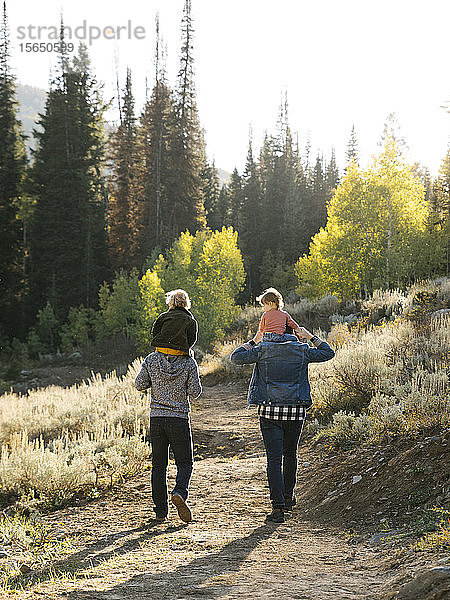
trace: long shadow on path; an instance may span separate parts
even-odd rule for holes
[[[131,551],[136,548],[139,548],[140,543],[160,535],[176,532],[187,527],[184,525],[172,526],[162,529],[155,525],[144,525],[140,527],[121,531],[104,536],[92,544],[80,551],[52,564],[49,568],[35,572],[29,576],[21,576],[9,581],[8,585],[12,588],[22,589],[23,586],[30,586],[36,581],[45,581],[53,578],[57,574],[72,574],[97,565],[111,558]],[[138,537],[134,537],[125,541],[120,547],[113,544],[122,538],[141,533]]]
[[[192,599],[200,597],[218,598],[228,592],[229,587],[218,582],[216,586],[200,587],[203,583],[215,576],[231,574],[238,571],[241,564],[260,543],[271,536],[278,525],[272,524],[261,526],[252,531],[248,536],[234,540],[226,545],[218,552],[194,559],[187,564],[178,566],[175,570],[158,573],[142,573],[121,584],[117,585],[106,591],[74,591],[67,596],[71,600],[117,600],[121,599],[144,600],[162,600],[166,598],[178,599],[187,598]]]

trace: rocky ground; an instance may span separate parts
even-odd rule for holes
[[[264,524],[264,517],[269,508],[264,456],[256,415],[245,408],[245,388],[224,385],[207,388],[193,408],[192,419],[196,457],[190,500],[195,519],[189,525],[182,524],[173,508],[168,522],[156,525],[151,520],[153,515],[149,471],[108,492],[104,497],[47,515],[45,519],[56,537],[74,537],[74,550],[41,572],[35,571],[15,584],[16,592],[4,592],[2,597],[84,600],[146,600],[210,598],[236,599],[241,598],[323,600],[442,600],[450,598],[450,560],[447,554],[412,551],[414,525],[427,505],[447,502],[449,489],[449,432],[429,432],[416,439],[390,439],[380,446],[337,452],[313,446],[305,438],[299,450],[298,504],[284,524]],[[170,478],[172,483],[175,470],[170,464]]]

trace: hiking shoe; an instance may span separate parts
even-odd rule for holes
[[[161,514],[156,513],[156,514],[151,520],[152,523],[160,523],[165,522],[168,518],[168,517],[167,513]]]
[[[285,522],[284,514],[284,510],[282,509],[276,509],[274,508],[271,513],[266,516],[265,520],[266,522],[281,523]]]
[[[285,501],[285,510],[291,510],[296,504],[296,497],[294,496],[291,498],[286,498]]]
[[[189,507],[184,499],[181,495],[177,493],[172,493],[172,502],[177,509],[180,519],[186,523],[192,522],[192,513]]]

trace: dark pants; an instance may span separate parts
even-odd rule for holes
[[[155,506],[155,511],[158,516],[167,516],[168,510],[167,470],[169,455],[169,445],[172,450],[177,468],[176,482],[172,493],[176,492],[186,500],[188,495],[188,487],[193,468],[193,457],[192,438],[189,419],[174,417],[150,417],[150,438],[152,449],[152,470],[151,475],[152,495]]]
[[[283,508],[285,504],[285,499],[292,498],[296,481],[297,463],[297,448],[304,422],[303,420],[291,421],[266,419],[265,417],[260,417],[260,425],[267,458],[267,474],[270,492],[270,498],[274,508]]]

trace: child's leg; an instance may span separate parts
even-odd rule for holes
[[[150,419],[150,437],[152,449],[152,470],[151,474],[152,496],[155,506],[155,512],[158,517],[166,516],[168,513],[167,471],[169,448],[169,440],[166,434],[165,425],[166,417],[154,417]]]

